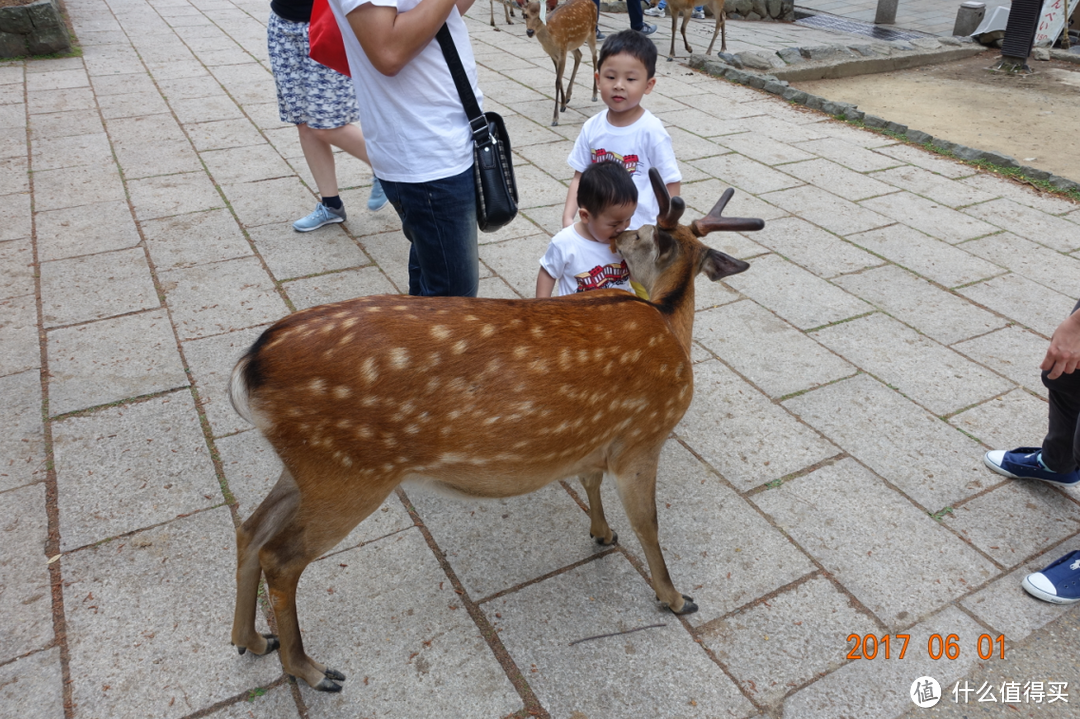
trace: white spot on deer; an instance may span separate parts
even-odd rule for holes
[[[482,338],[487,338],[491,336],[495,333],[495,327],[490,324],[485,324],[482,328],[480,334]]]
[[[548,360],[541,358],[539,358],[532,361],[529,365],[530,371],[537,373],[547,373],[549,370]]]
[[[366,311],[372,313],[381,311],[382,308],[378,306],[370,306],[366,308]]]
[[[310,381],[308,386],[310,391],[315,394],[323,394],[326,390],[326,381],[321,378],[315,378]]]
[[[394,310],[403,311],[408,309],[409,308],[405,305],[397,305],[393,307]]]
[[[530,333],[536,338],[541,340],[544,336],[544,329],[539,326],[535,325],[530,328]]]
[[[588,363],[590,360],[590,354],[589,350],[585,349],[579,349],[577,352],[577,359],[579,363],[584,364]]]
[[[383,444],[387,447],[390,448],[397,446],[398,442],[393,436],[384,436],[382,440]]]
[[[353,463],[351,459],[348,455],[342,456],[341,463],[346,467],[351,467]]]
[[[388,354],[390,363],[395,369],[401,370],[406,368],[409,364],[409,358],[408,351],[404,348],[392,348]]]
[[[361,365],[360,371],[361,375],[366,383],[369,385],[373,384],[378,378],[378,372],[376,367],[375,358],[368,356]]]
[[[460,340],[452,345],[452,350],[454,354],[460,354],[464,353],[468,346],[468,343],[464,340]]]
[[[342,419],[338,420],[335,426],[340,429],[346,430],[350,428],[352,424],[351,420],[347,418]]]
[[[513,351],[513,355],[514,359],[519,360],[523,360],[528,356],[529,352],[529,347],[522,345],[517,347]]]
[[[447,389],[453,392],[463,392],[467,388],[467,384],[463,378],[459,377],[455,377],[447,383]]]
[[[440,461],[447,464],[458,463],[465,461],[466,457],[457,453],[448,453],[440,454]]]
[[[441,385],[443,381],[441,377],[435,376],[431,376],[428,380],[426,384],[426,391],[429,393],[435,393]]]
[[[485,425],[489,425],[493,424],[497,422],[501,419],[501,416],[497,416],[493,417],[490,417],[486,420],[484,422]]]
[[[478,317],[474,316],[476,315],[469,314],[464,316],[464,320],[472,322],[474,321],[478,321]]]
[[[434,352],[428,355],[427,363],[422,367],[422,371],[426,371],[432,369],[437,366],[441,363],[441,356],[438,352]]]
[[[347,398],[351,396],[352,392],[351,388],[344,385],[340,385],[335,387],[333,391],[335,398],[342,400]]]
[[[370,428],[366,426],[361,426],[356,429],[354,433],[358,438],[363,439],[368,439],[372,438],[373,434]]]
[[[567,371],[571,369],[572,363],[571,353],[569,349],[564,347],[560,349],[558,361],[560,369]]]
[[[372,395],[368,395],[361,400],[361,404],[365,407],[371,407],[375,406],[380,403],[380,399],[376,396]]]
[[[353,327],[358,321],[357,317],[351,316],[344,320],[342,324],[343,329],[347,330]]]
[[[447,339],[452,335],[450,331],[445,325],[435,325],[430,328],[430,335],[437,340],[443,341]]]
[[[415,424],[410,424],[403,428],[403,431],[408,434],[413,435],[417,434],[420,430],[419,426]]]
[[[344,346],[352,343],[355,338],[355,333],[351,332],[342,337],[337,344],[340,346]]]

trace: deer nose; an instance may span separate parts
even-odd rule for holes
[[[534,30],[530,29],[527,29],[526,33],[528,38],[532,38],[535,34]]]

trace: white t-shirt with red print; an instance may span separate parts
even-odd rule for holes
[[[564,296],[591,290],[614,288],[634,292],[630,284],[630,274],[626,263],[621,254],[612,251],[609,243],[601,243],[581,236],[576,230],[575,223],[565,228],[552,237],[547,250],[540,263],[544,270],[557,281],[558,296]]]
[[[645,224],[654,224],[660,209],[648,176],[649,169],[655,166],[666,184],[681,182],[681,174],[672,147],[672,140],[660,120],[647,110],[637,121],[627,127],[617,127],[609,124],[606,109],[585,122],[568,159],[568,164],[576,171],[583,172],[591,163],[608,160],[620,161],[631,174],[638,191],[638,204],[628,229],[633,230]]]

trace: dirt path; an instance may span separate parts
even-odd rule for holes
[[[948,140],[979,149],[998,151],[1015,158],[1021,163],[1080,181],[1080,66],[1055,61],[1045,62],[1028,61],[1038,73],[1028,76],[1008,76],[986,70],[1000,57],[1000,51],[992,50],[968,59],[937,66],[848,78],[794,83],[798,88],[832,100],[854,103],[862,110]]]

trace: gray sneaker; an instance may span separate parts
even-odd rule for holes
[[[662,17],[666,15],[666,10],[662,8],[658,7],[653,7],[644,11],[644,15],[652,17]]]
[[[339,211],[331,208],[319,202],[313,212],[297,221],[293,225],[295,231],[302,232],[309,232],[329,224],[340,223],[346,221],[346,213],[343,206]]]

